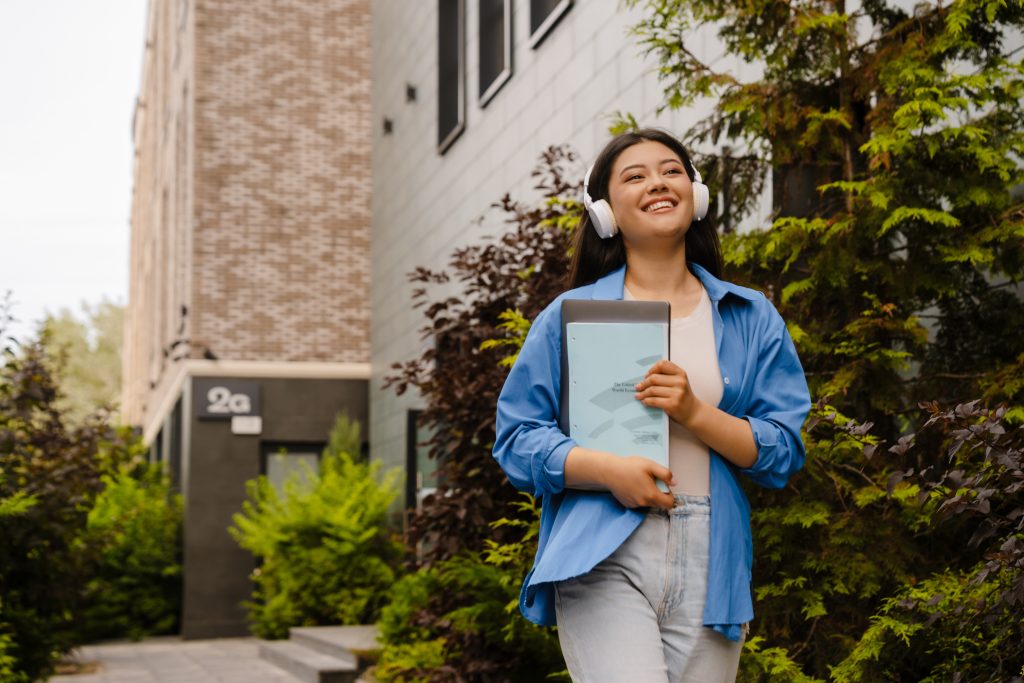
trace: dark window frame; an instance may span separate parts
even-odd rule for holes
[[[483,109],[510,79],[512,74],[513,35],[512,0],[496,0],[502,2],[503,19],[504,63],[503,68],[485,85],[483,68],[484,60],[484,14],[481,6],[488,0],[481,0],[478,4],[478,60],[480,67],[478,74],[478,84],[479,106]]]
[[[466,98],[465,75],[466,69],[465,46],[465,0],[438,0],[438,30],[437,34],[438,44],[438,109],[437,113],[438,137],[438,154],[444,154],[466,128]],[[442,108],[445,103],[443,99],[444,79],[447,74],[442,74],[443,58],[442,52],[444,48],[443,41],[447,36],[442,25],[446,15],[442,7],[445,3],[453,3],[457,15],[456,37],[457,45],[456,101],[457,113],[455,125],[447,130],[442,130]]]
[[[169,440],[166,456],[167,464],[172,486],[175,491],[180,491],[181,485],[182,466],[183,456],[182,450],[183,438],[183,398],[179,395],[170,414],[170,419],[168,425],[170,429]]]
[[[534,5],[535,0],[530,0],[530,21],[531,33],[528,44],[531,49],[535,49],[539,46],[554,27],[569,10],[573,5],[573,0],[561,0],[553,7],[539,24],[534,21],[535,6]]]
[[[417,510],[423,497],[437,491],[442,479],[438,472],[442,464],[428,455],[428,459],[434,463],[435,486],[420,486],[422,473],[419,468],[419,457],[421,444],[430,439],[432,435],[424,433],[420,423],[420,419],[424,411],[420,409],[407,409],[406,436],[406,468],[405,507],[407,511]]]
[[[165,427],[161,427],[149,445],[149,462],[152,464],[159,464],[163,462],[164,458],[163,447],[164,433]]]
[[[414,511],[417,507],[418,498],[417,494],[418,490],[418,419],[423,410],[411,409],[407,411],[406,442],[406,474],[405,497],[405,509]]]

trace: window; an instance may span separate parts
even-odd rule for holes
[[[465,60],[464,56],[465,16],[465,0],[438,0],[438,14],[439,18],[438,37],[438,151],[443,154],[464,129],[464,117],[465,101],[464,84]]]
[[[512,43],[511,26],[511,0],[480,0],[479,7],[479,90],[480,106],[484,107],[511,76]]]
[[[422,410],[409,410],[407,414],[406,451],[406,470],[407,474],[406,489],[406,508],[410,510],[417,509],[420,501],[425,497],[435,492],[438,484],[437,462],[429,456],[430,447],[424,445],[432,436],[430,429],[423,426],[420,419]]]
[[[163,445],[165,428],[161,428],[150,444],[149,451],[149,462],[155,464],[160,463],[164,460]]]
[[[568,10],[572,5],[572,0],[530,0],[530,25],[531,35],[529,43],[531,48],[536,48],[547,34]]]
[[[181,484],[182,463],[183,421],[183,399],[179,396],[171,413],[169,421],[166,425],[168,432],[168,438],[165,451],[165,457],[172,486],[176,491],[180,490]]]
[[[320,443],[312,444],[282,444],[278,443],[270,444],[264,443],[263,448],[263,458],[261,472],[266,475],[270,483],[279,494],[283,493],[285,481],[293,476],[297,477],[303,486],[311,485],[310,475],[315,476],[318,472],[320,456],[325,444]]]

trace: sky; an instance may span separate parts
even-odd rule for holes
[[[0,301],[10,290],[15,321],[5,332],[23,341],[34,334],[38,320],[65,307],[81,317],[81,304],[98,304],[103,298],[122,304],[127,303],[132,163],[131,119],[142,66],[147,0],[0,0]]]

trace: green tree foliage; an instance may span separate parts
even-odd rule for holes
[[[181,537],[183,510],[181,496],[172,492],[168,475],[158,465],[140,464],[101,476],[103,488],[88,513],[86,530],[79,541],[81,547],[95,554],[98,560],[85,586],[85,603],[76,620],[79,642],[89,642],[104,638],[129,637],[136,640],[148,635],[177,632],[181,599]]]
[[[59,404],[70,424],[79,424],[88,415],[99,410],[109,411],[111,421],[117,422],[117,407],[120,400],[121,378],[121,350],[123,342],[123,327],[124,307],[104,299],[94,307],[83,303],[81,319],[65,308],[55,315],[48,315],[41,324],[41,331],[47,335],[53,371],[57,377],[61,393]]]
[[[1022,181],[1024,71],[1004,37],[1024,24],[1020,0],[915,4],[912,10],[870,0],[847,12],[845,3],[699,0],[626,0],[644,16],[633,33],[659,62],[669,108],[682,108],[709,97],[712,114],[683,134],[710,183],[729,199],[717,215],[730,278],[767,292],[788,322],[818,402],[806,427],[807,467],[781,492],[749,487],[756,551],[754,582],[757,615],[740,674],[747,681],[1001,680],[1019,676],[1019,615],[1020,469],[1012,441],[993,445],[992,434],[1020,423],[1020,406],[1002,414],[961,407],[947,417],[932,403],[925,413],[916,406],[922,399],[948,405],[978,397],[1019,402],[1024,390],[1024,343],[1018,331],[1024,308],[1012,288],[1021,279],[1024,208],[1014,190]],[[563,287],[560,278],[536,279],[565,271],[564,234],[534,246],[553,225],[571,227],[580,207],[551,195],[547,207],[511,219],[514,228],[497,245],[461,250],[448,269],[474,293],[429,304],[427,331],[478,337],[403,368],[402,380],[421,389],[446,441],[435,452],[460,465],[440,503],[428,499],[416,528],[437,531],[430,581],[441,582],[458,545],[482,552],[491,533],[498,558],[517,547],[510,526],[489,530],[488,517],[527,522],[505,498],[477,505],[491,489],[484,460],[492,442],[494,396],[505,374],[492,379],[482,361],[505,367],[534,315]],[[439,658],[461,674],[488,657],[458,650],[435,624],[463,603],[442,597],[396,612],[399,623],[427,626],[413,642],[429,664],[417,670],[429,679]],[[700,60],[687,44],[690,35],[716,29],[729,55],[755,65],[756,80],[745,82]],[[770,174],[776,208],[771,224],[738,235],[733,229],[756,207]],[[424,284],[449,280],[423,269],[414,276]],[[965,500],[969,519],[943,516],[959,504]],[[466,390],[465,376],[487,380]],[[484,252],[502,268],[481,263]],[[626,113],[618,126],[636,127]]]
[[[290,626],[374,623],[395,577],[395,571],[401,559],[402,547],[385,526],[387,510],[397,493],[397,470],[381,475],[379,462],[369,464],[359,461],[359,426],[343,415],[338,418],[322,456],[318,473],[310,471],[290,477],[278,493],[264,475],[248,483],[249,496],[230,531],[238,543],[261,559],[261,566],[254,572],[255,596],[248,606],[254,632],[263,638],[285,638]]]
[[[821,653],[828,672],[809,677],[795,660],[803,653],[781,647],[763,647],[767,639],[759,635],[750,642],[743,664],[746,680],[871,682],[880,680],[947,681],[1016,681],[1024,672],[1024,624],[1019,617],[1024,598],[1024,522],[1022,455],[1024,425],[1006,420],[1005,408],[985,409],[976,401],[943,411],[936,403],[925,405],[929,417],[920,430],[902,437],[889,451],[909,462],[930,463],[893,472],[884,491],[869,483],[851,498],[858,507],[886,504],[892,513],[888,521],[898,529],[914,528],[924,544],[912,552],[918,563],[937,568],[931,573],[920,571],[903,575],[895,588],[883,594],[873,614],[862,613],[862,626],[843,639],[840,658],[832,650]],[[810,430],[821,435],[837,428],[842,435],[833,442],[855,449],[858,443],[879,446],[866,427],[834,414],[813,424]],[[871,578],[893,567],[891,533],[847,574]],[[814,575],[826,562],[806,562],[807,571],[801,577],[785,577],[780,580],[798,584],[798,591],[778,590],[794,613],[803,595],[824,593]],[[767,545],[811,560],[814,556],[795,543],[786,547]],[[766,601],[774,619],[783,613],[771,594]],[[798,631],[799,617],[793,615],[791,628]],[[763,586],[760,590],[770,594],[776,586]],[[777,622],[766,630],[780,633]],[[834,543],[840,557],[843,544]],[[939,554],[939,563],[929,560]],[[835,609],[829,610],[835,623]]]
[[[983,395],[990,401],[1021,400],[1024,343],[1019,334],[1024,307],[1011,288],[1023,277],[1024,207],[1015,189],[1024,179],[1024,67],[1006,45],[1006,36],[1024,26],[1021,2],[916,3],[911,10],[873,0],[848,11],[844,2],[730,3],[713,0],[629,0],[645,14],[633,32],[659,62],[669,108],[682,108],[709,97],[713,113],[684,134],[716,185],[733,198],[718,217],[724,226],[739,224],[771,171],[777,210],[771,225],[723,238],[730,278],[767,291],[787,321],[818,402],[805,432],[807,468],[781,493],[750,489],[755,540],[755,588],[758,615],[743,664],[745,680],[999,680],[1022,672],[1001,658],[967,655],[1000,651],[1010,662],[1018,653],[989,626],[1003,627],[1020,608],[994,600],[990,581],[971,582],[991,550],[972,543],[971,525],[945,522],[915,484],[886,487],[910,466],[934,474],[948,456],[942,439],[915,440],[908,430],[933,418],[916,407],[922,399],[950,404]],[[729,55],[757,66],[758,79],[745,82],[698,59],[686,38],[714,26]],[[995,573],[1005,581],[1021,581],[1021,565],[1010,563]],[[987,419],[975,413],[961,429],[975,430]],[[927,592],[935,602],[923,609],[919,599]],[[990,622],[976,619],[984,603]]]
[[[1005,408],[985,409],[976,401],[943,411],[935,402],[925,406],[930,417],[917,433],[903,437],[895,450],[904,450],[910,462],[925,463],[892,474],[887,487],[896,497],[917,496],[936,534],[967,540],[960,549],[950,547],[943,569],[916,582],[908,580],[895,594],[887,596],[849,656],[832,670],[833,679],[842,683],[894,679],[935,682],[952,680],[971,681],[1019,680],[1024,673],[1024,621],[1020,618],[1024,600],[1024,424],[1007,422]],[[943,457],[931,457],[937,450]]]
[[[15,642],[10,625],[4,622],[0,622],[0,680],[9,683],[29,683],[28,677],[19,669],[15,654]],[[29,507],[34,501],[19,493],[0,500],[0,519],[19,514]],[[2,596],[0,596],[0,615],[4,614]]]
[[[493,680],[530,682],[543,679],[568,679],[554,630],[536,627],[518,616],[519,590],[522,578],[532,565],[539,525],[539,508],[531,496],[524,495],[512,507],[513,517],[500,519],[491,524],[495,528],[507,527],[520,537],[515,542],[501,543],[488,539],[484,551],[456,555],[407,575],[394,587],[389,604],[381,611],[380,639],[384,646],[374,674],[382,682],[402,683],[462,680]]]
[[[50,367],[46,333],[37,342],[21,347],[2,335],[6,313],[0,309],[0,410],[0,563],[0,641],[6,668],[13,669],[12,680],[36,680],[50,671],[56,658],[75,643],[74,617],[83,604],[82,588],[98,562],[95,549],[80,542],[92,503],[103,488],[102,475],[141,457],[142,446],[132,430],[112,427],[101,414],[88,417],[79,425],[69,426],[59,405],[60,393]]]
[[[714,0],[629,0],[644,9],[645,18],[633,31],[659,62],[669,108],[685,107],[704,97],[711,98],[714,113],[685,133],[686,142],[706,155],[718,187],[736,185],[720,173],[726,165],[741,166],[753,180],[773,169],[779,213],[770,227],[725,240],[726,257],[734,274],[772,293],[791,330],[807,369],[814,393],[871,420],[890,437],[895,431],[893,416],[922,399],[960,400],[976,396],[981,375],[1018,358],[1020,337],[1001,323],[1021,320],[1020,299],[990,294],[1022,276],[1024,209],[1010,189],[1024,182],[1024,67],[1009,54],[1005,34],[1024,25],[1021,1],[958,0],[952,3],[916,3],[909,14],[897,4],[872,0],[847,13],[845,3],[824,1],[731,3]],[[702,62],[688,47],[686,38],[715,25],[729,55],[760,67],[761,78],[746,82]],[[723,143],[747,152],[735,160],[714,152]],[[750,205],[740,202],[725,208],[735,225]],[[969,350],[955,358],[955,368],[946,351]],[[911,361],[919,371],[908,377]]]
[[[580,186],[574,154],[566,148],[547,148],[533,174],[541,200],[535,205],[526,205],[506,195],[491,206],[501,214],[504,229],[498,238],[456,250],[445,268],[434,271],[420,267],[408,276],[415,285],[414,306],[423,308],[428,322],[422,329],[423,337],[434,344],[421,357],[391,366],[396,371],[384,382],[401,394],[414,387],[426,401],[422,419],[436,435],[428,441],[431,457],[438,461],[442,484],[411,520],[410,543],[415,546],[421,539],[427,549],[426,560],[445,559],[465,550],[481,550],[486,537],[503,541],[504,529],[492,530],[489,523],[503,516],[516,495],[491,457],[494,434],[494,407],[507,370],[498,364],[505,355],[501,347],[483,342],[506,337],[501,328],[511,314],[525,321],[532,320],[564,285],[569,234],[579,214],[578,194]],[[438,301],[430,301],[428,286],[455,286],[458,291]]]
[[[430,455],[441,463],[439,492],[427,497],[410,524],[409,545],[426,547],[422,565],[408,582],[413,596],[419,581],[437,581],[447,588],[411,609],[408,596],[399,594],[385,624],[411,619],[408,632],[393,626],[382,628],[387,645],[382,656],[382,675],[395,675],[407,666],[422,680],[452,680],[453,671],[470,681],[529,680],[564,669],[553,630],[536,627],[518,616],[518,587],[532,563],[536,534],[523,532],[536,526],[536,507],[520,505],[522,500],[493,460],[494,415],[498,392],[532,319],[564,288],[571,232],[579,218],[582,172],[571,149],[558,147],[546,149],[533,173],[540,198],[533,206],[505,196],[493,205],[508,227],[499,238],[457,250],[444,270],[418,269],[409,277],[422,286],[414,295],[429,321],[422,332],[438,344],[410,363],[395,364],[396,374],[388,381],[400,393],[414,386],[427,401],[422,418],[433,426]],[[457,284],[458,291],[439,301],[430,301],[426,285],[442,285]],[[531,677],[521,678],[523,662],[533,662]],[[401,639],[419,633],[406,647]]]

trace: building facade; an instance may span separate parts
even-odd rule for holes
[[[143,72],[133,129],[135,152],[129,301],[126,316],[122,410],[126,421],[141,427],[154,459],[165,462],[185,499],[183,636],[191,638],[246,634],[244,602],[251,594],[252,555],[238,547],[227,530],[245,498],[245,482],[263,472],[278,480],[300,461],[315,460],[339,411],[366,425],[370,350],[369,328],[371,152],[370,45],[370,0],[150,0]]]
[[[506,191],[520,201],[535,196],[531,174],[546,146],[567,143],[581,156],[579,176],[611,135],[607,132],[616,112],[631,113],[641,125],[663,127],[679,135],[707,112],[698,108],[656,115],[664,97],[654,63],[626,33],[640,17],[617,0],[444,0],[411,3],[407,0],[376,0],[373,15],[373,211],[370,425],[371,455],[389,466],[430,468],[431,464],[416,452],[416,412],[423,407],[419,396],[380,390],[392,363],[417,357],[434,340],[421,338],[423,312],[410,306],[412,288],[405,275],[418,266],[442,269],[455,249],[502,230],[500,220],[476,222]],[[708,63],[747,78],[750,68],[724,59],[713,30],[688,39],[687,46]],[[410,473],[411,480],[428,487],[422,472]],[[766,194],[762,215],[770,212],[770,193]]]

